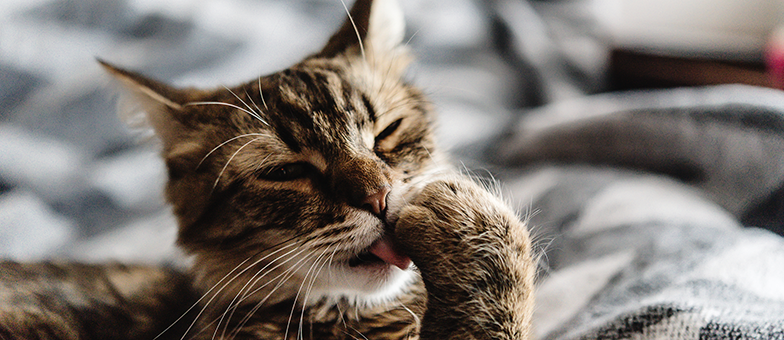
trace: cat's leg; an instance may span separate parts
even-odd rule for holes
[[[533,305],[534,266],[527,227],[503,201],[469,179],[457,176],[428,184],[409,205],[402,209],[396,224],[395,234],[400,248],[409,255],[421,272],[428,294],[427,310],[423,319],[420,333],[421,339],[525,339],[530,337]]]

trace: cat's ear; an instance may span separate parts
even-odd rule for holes
[[[165,145],[170,145],[177,141],[183,131],[181,121],[183,117],[183,106],[190,101],[191,95],[188,90],[179,89],[153,79],[148,78],[134,72],[128,71],[99,59],[97,60],[108,73],[120,83],[124,89],[124,95],[120,101],[120,115],[124,122],[130,126],[144,128],[152,128]]]
[[[316,56],[329,58],[338,56],[340,54],[370,54],[366,57],[376,58],[398,54],[405,32],[405,22],[402,10],[397,0],[356,0],[350,11],[350,15],[341,27],[330,39],[327,44]]]

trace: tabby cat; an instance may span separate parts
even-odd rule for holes
[[[161,142],[169,179],[165,193],[179,221],[178,244],[195,259],[189,275],[161,269],[115,265],[87,266],[72,264],[3,264],[0,298],[0,338],[89,338],[324,339],[527,339],[531,331],[534,268],[527,228],[501,199],[451,168],[445,155],[436,146],[433,133],[434,113],[422,93],[402,78],[410,58],[402,41],[404,30],[402,12],[394,0],[357,0],[347,20],[321,51],[285,70],[236,87],[214,90],[178,89],[101,62],[126,88]]]

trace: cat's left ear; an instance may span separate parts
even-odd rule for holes
[[[369,58],[394,57],[404,52],[401,46],[405,33],[405,22],[403,12],[397,0],[356,0],[350,11],[350,16],[336,33],[330,39],[325,47],[315,57],[331,58],[343,54],[364,55]]]
[[[183,108],[186,103],[190,102],[199,91],[192,89],[180,89],[130,71],[125,70],[99,59],[97,59],[104,69],[123,85],[126,95],[121,98],[120,115],[124,122],[130,126],[146,128],[152,128],[167,148],[182,140],[182,135],[185,130],[181,122],[186,119]]]

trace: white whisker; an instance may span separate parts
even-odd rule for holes
[[[436,161],[429,149],[425,146],[423,145],[422,147],[426,152],[431,160],[431,161],[436,162]]]
[[[307,256],[298,261],[292,266],[285,271],[269,281],[262,286],[253,291],[250,295],[254,294],[268,285],[280,277],[280,279],[274,288],[261,300],[256,305],[240,322],[236,328],[232,332],[232,338],[235,337],[250,320],[253,314],[255,314],[271,296],[301,268],[307,263],[302,263],[310,258]]]
[[[325,266],[330,266],[337,250],[335,247],[329,257],[325,258],[323,262],[319,267],[316,273],[312,277],[309,284],[305,297],[303,300],[306,303],[309,299],[310,293],[312,292],[313,286],[316,280]],[[305,309],[303,308],[301,312],[300,319],[300,327],[299,332],[300,338],[304,337],[302,333],[302,326],[304,323],[304,315]],[[318,262],[320,257],[315,261]],[[329,248],[325,248],[325,253],[327,249]]]
[[[254,113],[253,117],[259,120],[266,125],[270,126],[269,125],[261,116],[262,112],[254,102],[254,106],[256,106],[258,112],[254,112],[252,108],[245,101],[229,88],[225,86],[223,87],[243,104],[248,110],[249,111]],[[247,90],[245,94],[249,96],[247,97],[253,102],[251,97],[247,94]]]
[[[414,328],[419,329],[421,328],[421,321],[418,315],[412,311],[409,307],[404,304],[400,304],[400,306],[408,312],[414,319],[416,327]]]
[[[326,249],[320,254],[316,258],[313,262],[308,270],[305,274],[303,278],[302,283],[297,291],[297,292],[292,303],[292,307],[284,334],[284,339],[286,339],[288,334],[289,329],[296,307],[297,301],[307,281],[309,276],[317,265],[322,256],[327,252],[328,248],[324,248]],[[303,307],[307,300],[303,298]],[[298,330],[301,331],[301,322]],[[304,307],[303,308],[303,314],[304,312]]]
[[[237,109],[250,115],[269,127],[269,124],[260,116],[256,113],[231,103],[219,102],[205,101],[207,102],[193,102],[187,103],[183,106],[209,105],[219,105],[231,107]]]
[[[265,107],[265,109],[269,110],[269,109],[265,100],[262,92],[262,88],[261,77],[259,77],[258,80],[259,94],[264,107]]]
[[[243,270],[236,274],[217,291],[204,305],[201,310],[194,319],[194,320],[185,332],[180,340],[184,339],[185,335],[190,331],[200,317],[215,298],[231,283],[251,268],[265,259],[295,244],[294,241],[288,245],[284,246],[277,250],[265,256],[246,267]],[[240,263],[207,291],[188,311],[189,311],[193,308],[201,301],[225,279],[253,257],[249,257]]]
[[[231,94],[243,104],[248,110],[249,111],[258,114],[257,112],[254,112],[252,108],[240,97],[233,91],[231,89],[224,85],[223,87]]]
[[[194,308],[213,290],[224,280],[233,272],[240,268],[244,264],[252,258],[249,257],[236,266],[220,280],[216,283],[206,292],[189,308],[178,318],[170,325],[154,338],[152,339],[155,340],[159,338],[159,337],[170,329],[177,323],[183,319],[187,313],[188,313]],[[187,330],[185,333],[187,334]]]
[[[340,319],[339,322],[340,320],[343,324],[345,329],[347,330],[349,327],[345,320],[344,313],[339,303],[335,305],[338,311],[338,315]],[[344,331],[345,334],[350,334],[346,331]]]
[[[403,45],[408,46],[412,40],[422,29],[423,28],[420,28],[416,30],[406,42],[406,43]]]
[[[257,104],[252,98],[248,92],[247,89],[244,89],[245,94],[256,109],[260,116],[263,112],[259,106]]]
[[[196,167],[197,170],[209,156],[220,148],[231,142],[240,138],[253,136],[256,137],[262,137],[267,136],[266,134],[256,133],[249,133],[247,134],[239,135],[225,141],[214,148],[203,157],[200,161]]]
[[[280,256],[274,260],[269,264],[262,268],[252,277],[249,280],[240,292],[242,295],[235,305],[235,307],[268,285],[273,281],[279,278],[283,274],[280,274],[261,286],[251,291],[250,288],[254,286],[269,273],[279,268],[306,251],[306,249],[294,248],[294,250],[300,249],[301,250],[284,261],[276,265],[262,274],[260,274],[264,271],[273,263],[279,259],[289,255],[293,250]],[[302,259],[294,264],[297,265]],[[246,290],[245,287],[249,287]]]
[[[348,16],[348,18],[352,25],[356,34],[361,53],[364,60],[368,60],[367,59],[362,39],[358,29],[350,12],[344,0],[340,0]]]
[[[241,146],[241,147],[232,154],[228,160],[219,173],[213,185],[212,190],[214,191],[218,184],[220,180],[220,179],[231,162],[240,151],[252,143],[257,141],[261,139],[262,138],[255,138],[250,141]]]
[[[226,310],[221,317],[221,320],[228,315],[227,324],[228,327],[228,321],[230,321],[239,305],[249,297],[250,288],[263,278],[269,273],[279,268],[306,250],[297,247],[277,257],[256,272],[243,286],[228,305]],[[288,259],[276,265],[271,269],[267,270],[269,267],[280,259],[286,257],[296,250],[301,250]],[[266,258],[274,254],[270,254],[264,258]],[[276,279],[277,277],[270,280],[270,282]],[[260,263],[258,260],[254,265]],[[261,289],[267,285],[263,285]]]
[[[254,173],[258,172],[259,169],[264,165],[267,160],[272,155],[267,155],[260,161],[259,161],[254,169]]]

